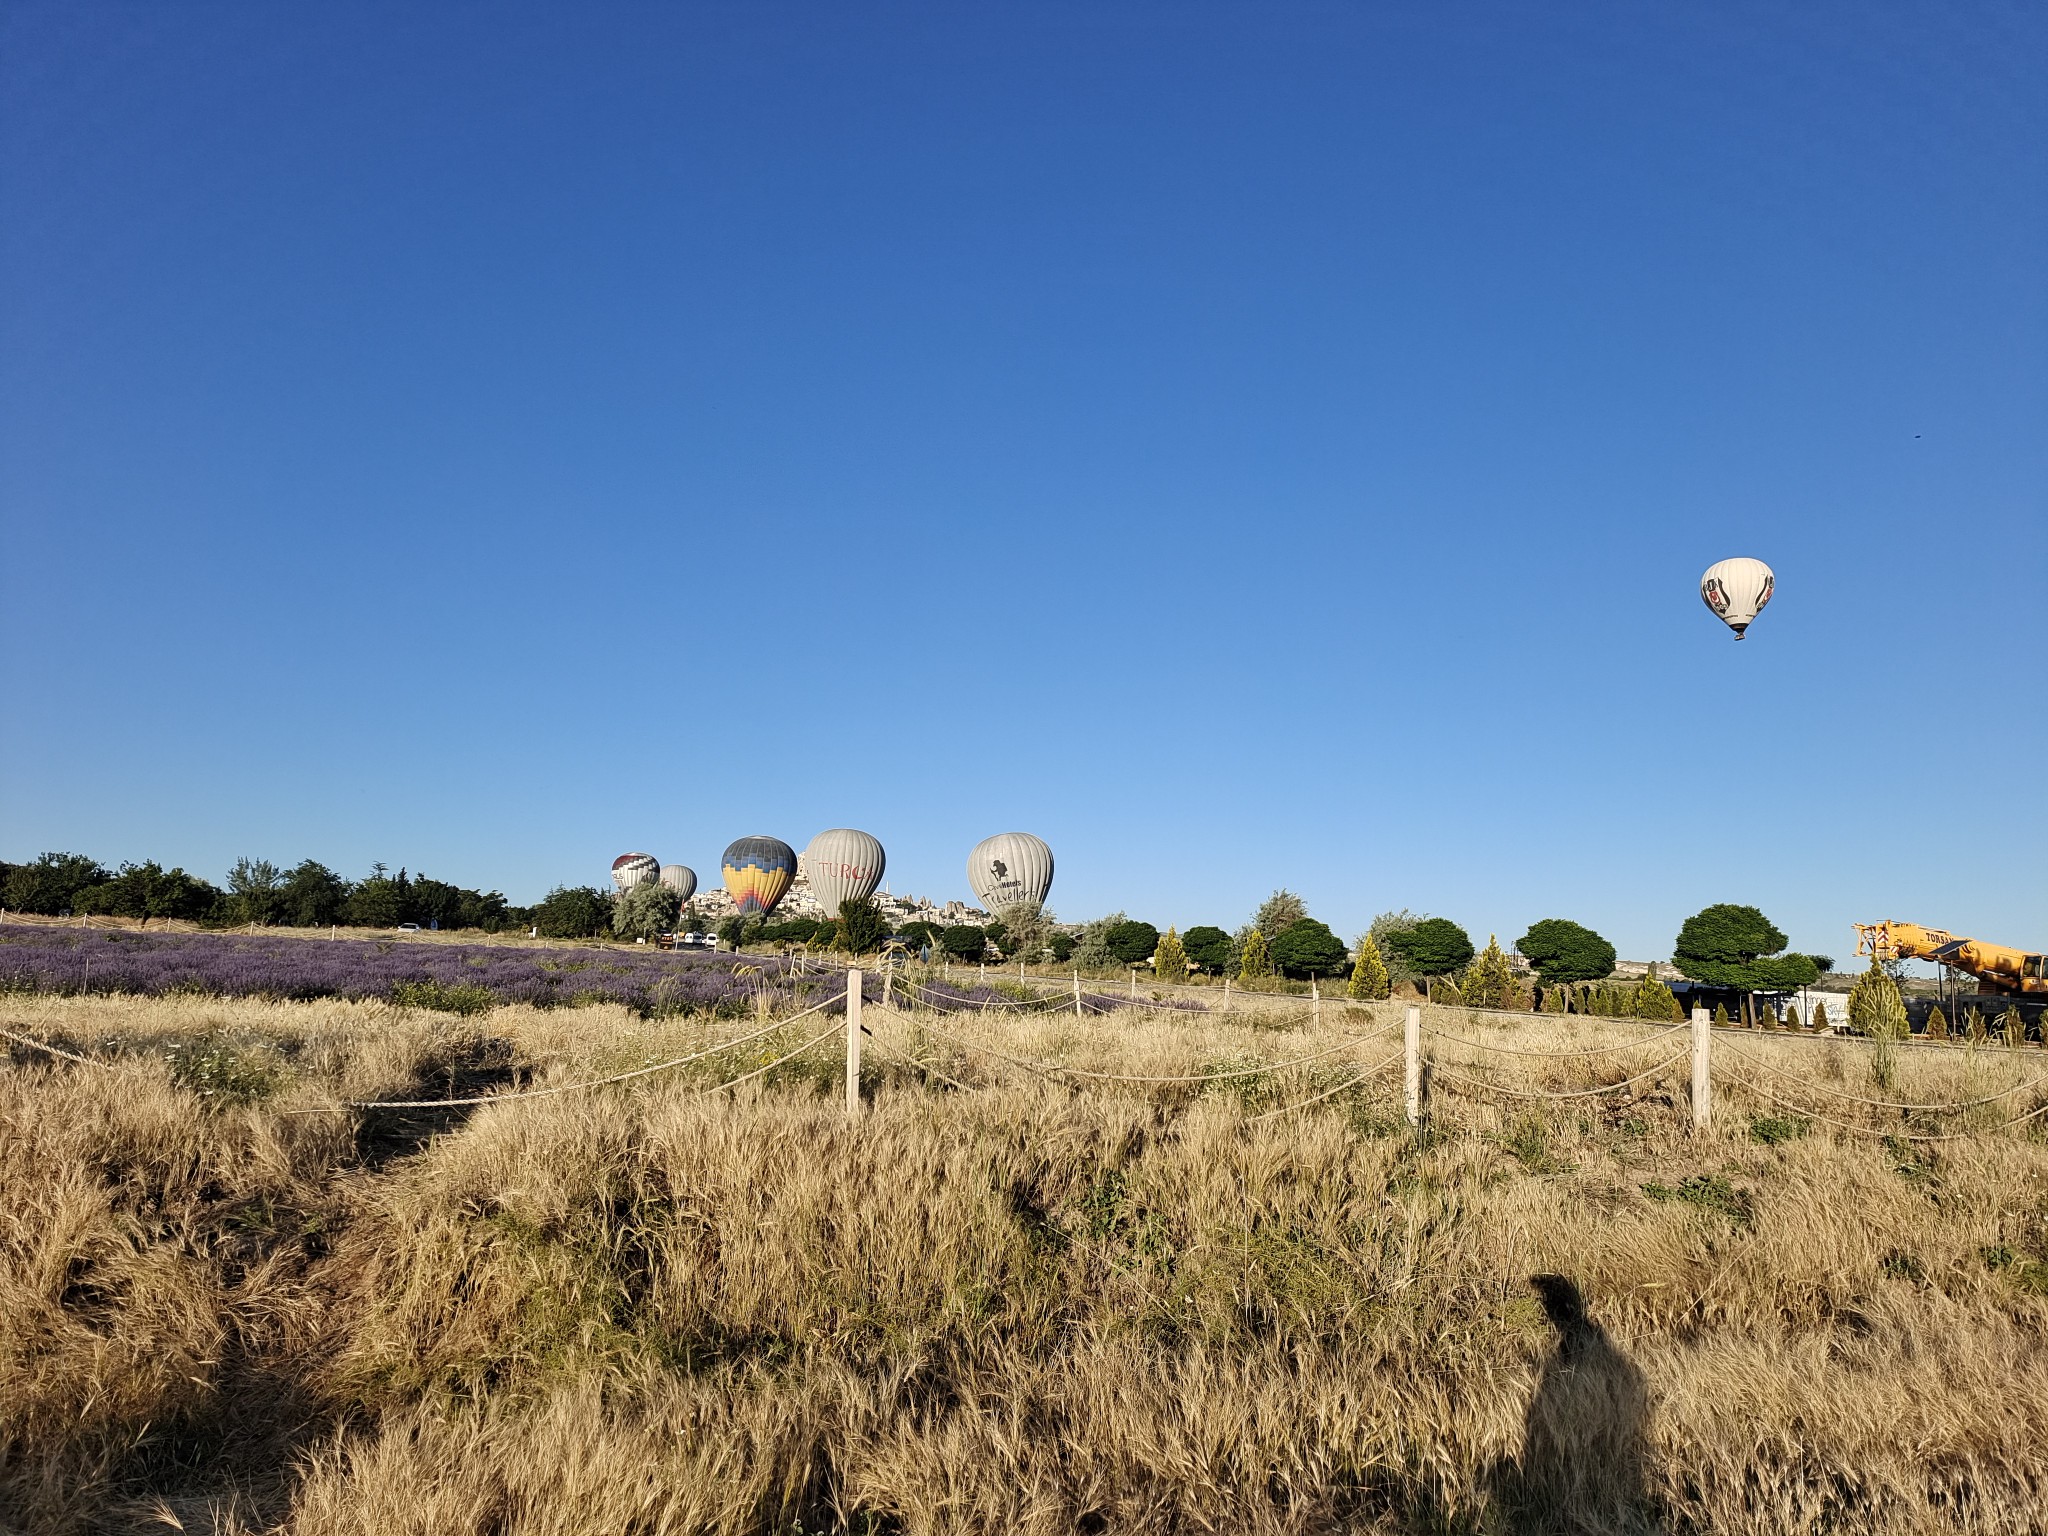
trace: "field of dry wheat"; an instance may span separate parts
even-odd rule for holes
[[[750,1030],[744,1020],[645,1019],[613,1006],[442,1016],[372,1002],[10,997],[0,1025],[86,1059],[0,1046],[0,1520],[9,1532],[563,1533],[1084,1532],[2021,1532],[2048,1529],[2048,1150],[2042,1136],[2040,1052],[1907,1050],[1883,1093],[1860,1043],[1747,1037],[1741,1049],[1782,1069],[1777,1101],[1719,1081],[1714,1127],[1691,1129],[1684,1066],[1636,1027],[1593,1020],[1442,1017],[1426,1124],[1406,1125],[1398,1069],[1352,1081],[1399,1049],[1397,1013],[1334,1006],[1186,1016],[928,1015],[870,1007],[865,1114],[844,1112],[837,1040],[717,1093],[809,1036],[816,1017],[626,1083],[486,1106],[346,1111],[341,1102],[455,1098],[564,1085],[689,1055]],[[1983,1102],[1938,1123],[1854,1100]],[[1489,1054],[1609,1043],[1634,1051],[1583,1059]],[[1614,1092],[1527,1101],[1506,1092],[1583,1092],[1652,1069]]]

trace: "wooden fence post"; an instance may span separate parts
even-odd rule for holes
[[[1697,1006],[1691,1012],[1692,1066],[1692,1119],[1695,1130],[1707,1130],[1711,1120],[1711,1071],[1710,1067],[1711,1019],[1706,1009]]]
[[[1083,1003],[1081,986],[1077,968],[1073,977],[1074,1006],[1077,1018],[1083,1016]]]
[[[1321,1002],[1318,983],[1313,975],[1311,979],[1312,997],[1312,1023],[1319,1028],[1321,1023]]]
[[[1404,1090],[1406,1118],[1411,1126],[1419,1126],[1422,1112],[1422,1090],[1420,1028],[1421,1008],[1416,1004],[1408,1004],[1405,1011],[1404,1030]]]
[[[1134,1003],[1137,999],[1137,984],[1135,968],[1131,968],[1129,975],[1129,997]]]
[[[1223,989],[1223,1000],[1222,1011],[1228,1013],[1230,1005],[1231,979],[1227,973],[1224,978]]]
[[[846,1013],[846,1108],[850,1116],[859,1116],[862,1111],[860,1087],[862,1032],[862,988],[863,978],[861,970],[854,968],[847,972]]]

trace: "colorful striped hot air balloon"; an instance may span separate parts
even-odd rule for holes
[[[769,836],[746,836],[734,842],[725,851],[721,859],[724,884],[742,915],[764,915],[770,913],[792,884],[797,868],[796,855],[788,844]]]

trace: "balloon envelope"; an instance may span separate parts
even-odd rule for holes
[[[659,861],[650,854],[629,851],[612,861],[611,874],[616,890],[622,894],[637,885],[657,878],[660,870]]]
[[[674,864],[661,867],[659,877],[661,884],[676,892],[682,902],[687,903],[693,896],[698,883],[696,873],[685,865]]]
[[[726,849],[721,861],[724,884],[741,913],[767,915],[787,891],[796,873],[797,863],[794,851],[778,838],[751,835],[737,840]]]
[[[1747,556],[1718,561],[1703,574],[1700,585],[1702,599],[1711,610],[1733,629],[1738,640],[1773,596],[1774,574],[1764,562]]]
[[[804,856],[804,867],[812,891],[830,915],[837,915],[843,901],[868,899],[880,884],[886,861],[883,846],[871,834],[853,829],[832,829],[820,833],[809,843]]]
[[[1010,832],[993,836],[978,843],[968,857],[967,868],[970,884],[979,903],[993,913],[1022,902],[1043,903],[1052,882],[1054,870],[1053,853],[1044,841],[1031,834]]]

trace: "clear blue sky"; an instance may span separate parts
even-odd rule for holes
[[[1851,921],[1898,916],[2015,943],[2048,941],[2048,69],[2048,12],[2036,5],[179,5],[10,4],[0,15],[0,858],[52,848],[177,863],[217,879],[239,853],[363,872],[376,859],[530,900],[642,848],[710,877],[733,836],[859,825],[884,839],[895,889],[964,895],[963,854],[990,831],[1036,830],[1056,848],[1058,913],[1234,925],[1283,883],[1348,937],[1382,908],[1431,910],[1509,940],[1536,917],[1573,916],[1647,957],[1706,902],[1757,902],[1803,947],[1847,955]],[[1778,598],[1740,646],[1695,595],[1705,565],[1738,553],[1775,566]]]

